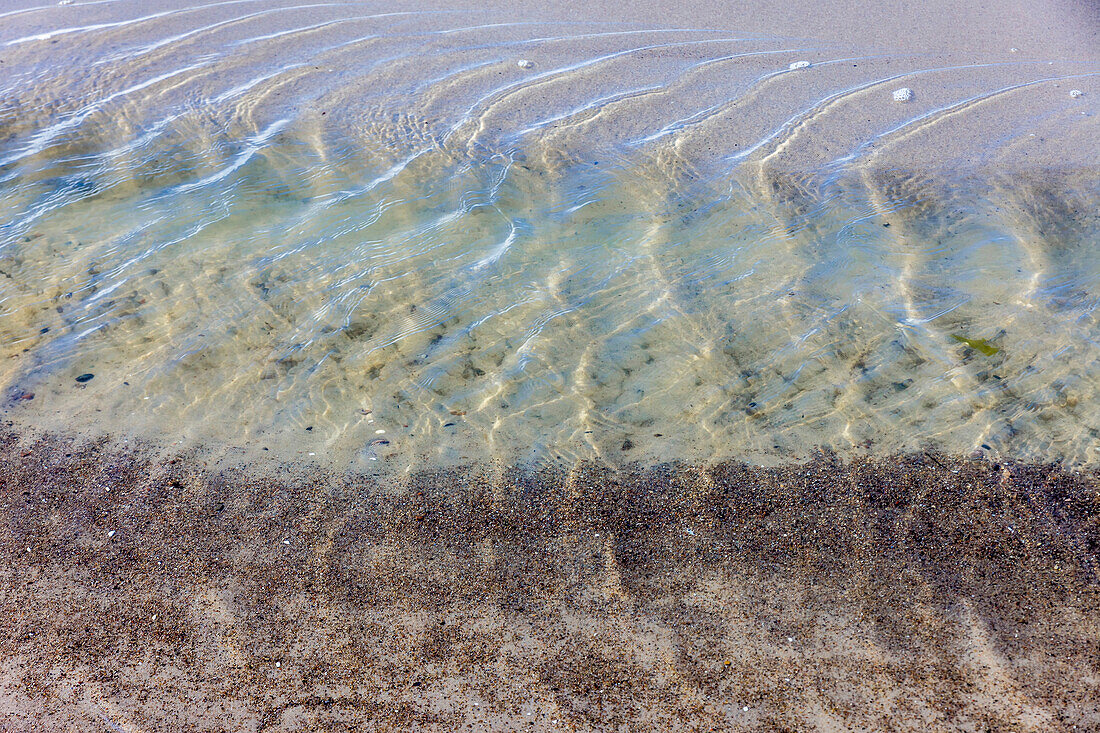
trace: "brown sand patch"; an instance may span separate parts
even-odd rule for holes
[[[622,470],[587,464],[569,473],[472,468],[387,482],[287,468],[281,481],[98,445],[75,446],[57,438],[27,445],[8,433],[0,449],[0,501],[7,526],[1,535],[0,730],[681,730],[1095,730],[1100,727],[1100,481],[1095,473],[926,455],[843,462],[829,456],[786,468],[667,466]]]

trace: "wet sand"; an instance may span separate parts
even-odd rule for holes
[[[739,463],[620,468],[586,464],[570,472],[471,467],[386,480],[331,474],[306,465],[284,465],[263,473],[203,466],[197,457],[54,438],[26,442],[7,431],[0,447],[0,499],[7,526],[2,536],[0,730],[580,730],[1097,730],[1100,719],[1100,474],[926,453],[846,462],[824,454],[805,464],[763,469]]]
[[[914,4],[900,0],[718,4],[701,2],[579,3],[563,0],[537,4],[394,2],[381,11],[358,3],[304,4],[291,0],[197,3],[72,2],[61,6],[21,0],[0,16],[0,61],[10,80],[0,112],[0,139],[20,142],[11,160],[34,161],[46,153],[79,159],[164,126],[169,119],[184,140],[212,149],[225,137],[268,139],[285,125],[328,154],[353,141],[356,146],[431,147],[466,154],[523,146],[532,157],[598,159],[611,147],[648,145],[662,165],[714,172],[737,166],[799,172],[844,164],[882,172],[896,169],[1037,172],[1093,167],[1100,95],[1100,10],[1085,0],[1028,3],[1017,0],[968,6],[942,0]],[[81,135],[57,145],[72,118],[81,118]],[[890,95],[901,86],[913,89],[912,101],[898,104]],[[75,72],[59,73],[58,50]],[[798,61],[811,65],[789,73]]]

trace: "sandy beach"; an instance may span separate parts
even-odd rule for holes
[[[0,9],[0,638],[0,731],[1043,731],[1100,731],[1100,275],[1094,254],[1099,229],[1100,9],[1086,0],[970,5],[949,2],[517,3],[165,2],[6,2]]]
[[[260,132],[290,113],[320,147],[339,148],[342,140],[401,147],[418,140],[465,153],[507,148],[525,126],[529,157],[551,167],[564,157],[583,158],[622,141],[668,142],[653,153],[659,166],[713,172],[737,165],[808,173],[842,161],[869,170],[1095,170],[1100,52],[1100,10],[1086,0],[961,6],[955,2],[705,3],[633,3],[627,8],[564,1],[520,6],[504,3],[433,6],[405,2],[379,9],[339,4],[298,6],[291,2],[132,5],[124,0],[59,6],[12,3],[4,13],[0,46],[8,78],[30,80],[34,93],[7,93],[0,123],[9,136],[35,128],[74,104],[84,126],[69,152],[94,149],[108,140],[157,124],[157,111],[200,101],[205,90],[239,78],[254,94],[247,104],[210,105],[207,119],[179,121],[199,137]],[[60,48],[82,72],[68,75],[50,66]],[[893,103],[891,94],[902,86],[914,92],[909,103]]]
[[[3,442],[0,502],[9,520],[1,545],[4,561],[0,725],[5,730],[517,730],[1092,730],[1099,724],[1097,555],[1100,477],[1095,473],[923,454],[844,463],[826,455],[794,468],[762,469],[741,464],[660,466],[619,471],[594,466],[548,475],[484,468],[413,476],[399,486],[353,481],[300,467],[262,477],[200,469],[187,456],[149,461],[142,451],[44,441],[27,445],[8,433]]]

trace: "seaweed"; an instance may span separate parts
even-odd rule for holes
[[[1001,349],[992,345],[985,339],[975,339],[969,338],[956,334],[952,334],[953,339],[964,344],[970,348],[986,356],[992,356],[998,353]]]

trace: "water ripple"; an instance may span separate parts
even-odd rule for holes
[[[791,456],[811,449],[990,448],[1021,456],[1097,461],[1100,270],[1091,252],[1099,230],[1096,176],[1085,166],[1021,175],[1008,166],[1048,140],[1090,141],[1099,94],[1070,99],[1061,84],[1090,84],[1100,70],[1068,61],[936,59],[924,54],[710,30],[491,18],[478,12],[369,10],[342,1],[258,7],[241,0],[136,14],[134,4],[112,1],[4,12],[5,85],[0,110],[0,384],[4,394],[35,394],[2,407],[28,425],[259,445],[298,455],[304,431],[336,461],[447,461],[487,455],[549,461]],[[73,70],[43,63],[41,49],[63,47],[73,55]],[[917,90],[909,103],[891,101],[896,83]]]

